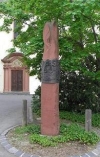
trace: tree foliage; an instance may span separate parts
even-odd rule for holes
[[[40,0],[32,0],[28,1],[22,0],[8,0],[5,2],[0,3],[0,12],[2,17],[3,15],[4,21],[3,25],[0,30],[10,31],[10,25],[14,20],[17,23],[15,32],[19,33],[17,37],[14,41],[14,47],[19,47],[21,51],[25,56],[25,61],[27,65],[33,69],[31,74],[39,74],[41,59],[42,59],[43,47],[42,33],[44,25],[47,21],[56,20],[58,24],[59,30],[59,48],[61,67],[64,70],[69,71],[73,71],[78,70],[82,72],[86,75],[89,75],[95,79],[100,79],[100,71],[95,63],[90,70],[85,63],[85,65],[83,64],[90,54],[94,56],[95,61],[100,55],[100,36],[99,32],[100,28],[100,4],[99,0],[62,0],[64,1],[56,0],[48,0],[44,1]],[[92,64],[92,60],[87,63],[88,64]],[[30,58],[31,55],[34,55],[34,58]]]

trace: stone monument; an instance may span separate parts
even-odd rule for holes
[[[42,63],[41,80],[42,83],[41,88],[41,133],[42,135],[55,136],[59,134],[59,89],[60,71],[59,61],[58,46],[58,29],[57,25],[55,21],[51,21],[53,22],[47,22],[44,27],[43,34],[44,46],[44,50]]]

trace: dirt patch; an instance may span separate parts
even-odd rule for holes
[[[27,153],[39,155],[41,157],[55,157],[53,156],[60,157],[68,157],[74,155],[81,155],[94,149],[95,149],[95,146],[88,146],[84,144],[82,144],[78,142],[70,142],[57,145],[59,146],[53,147],[43,147],[37,144],[30,144],[29,141],[29,136],[28,134],[18,135],[14,134],[14,130],[10,130],[7,135],[7,138],[10,144],[18,149],[23,151]]]

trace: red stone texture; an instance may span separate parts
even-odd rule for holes
[[[42,84],[41,89],[41,134],[44,135],[54,136],[59,134],[59,84]]]
[[[41,88],[41,134],[46,135],[54,136],[59,134],[59,83],[48,84],[46,83],[42,83]],[[43,33],[44,47],[43,59],[44,61],[48,59],[50,60],[54,59],[58,59],[59,58],[58,49],[58,30],[57,26],[55,22],[47,22],[44,27]]]
[[[45,61],[47,59],[51,60],[52,59],[58,59],[59,58],[58,49],[58,29],[56,23],[53,23],[47,22],[44,27],[43,33],[44,47],[43,60]]]

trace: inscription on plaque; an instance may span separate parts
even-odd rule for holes
[[[45,61],[42,61],[42,66],[41,79],[42,83],[59,83],[60,77],[60,69],[59,60],[57,59],[49,60],[49,59]]]

